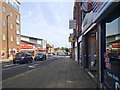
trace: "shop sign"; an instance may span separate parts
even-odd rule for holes
[[[30,44],[21,44],[21,49],[33,49],[34,46]]]
[[[73,37],[69,37],[69,42],[73,42]]]
[[[70,37],[74,37],[76,35],[72,33],[71,35],[70,33]]]
[[[106,2],[93,2],[93,9],[94,17],[93,22],[95,22],[105,11],[113,2],[111,2],[108,0],[104,1]]]
[[[107,2],[94,2],[94,0],[92,0],[92,11],[86,14],[82,23],[82,30],[85,31],[91,24],[96,22],[96,21],[105,11],[111,4],[112,2],[107,1],[109,2],[105,1]]]
[[[46,48],[42,48],[39,47],[35,49],[38,50],[42,50],[42,51],[46,50]]]
[[[120,43],[112,43],[112,48],[120,48]]]
[[[69,42],[73,42],[74,40],[74,38],[75,34],[73,33],[71,33],[68,39]]]
[[[69,20],[69,29],[76,29],[76,20]]]

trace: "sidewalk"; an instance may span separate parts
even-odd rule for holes
[[[97,85],[96,84],[94,81],[85,71],[80,69],[80,67],[76,62],[69,58],[59,58],[59,59],[51,61],[46,61],[42,63],[43,64],[38,67],[39,68],[33,69],[23,74],[17,76],[13,78],[11,78],[5,81],[3,81],[3,88],[96,88]]]
[[[5,63],[9,62],[13,60],[14,59],[10,58],[8,59],[0,59],[0,62]]]

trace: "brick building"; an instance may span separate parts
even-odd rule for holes
[[[0,18],[0,24],[1,22],[0,30],[2,30],[2,32],[0,32],[0,42],[3,42],[0,45],[1,48],[0,52],[1,50],[1,58],[4,59],[12,58],[12,55],[15,53],[20,51],[21,50],[20,47],[20,32],[21,34],[20,29],[20,15],[19,10],[20,2],[17,0],[4,0],[0,2],[1,11],[0,12],[0,16],[3,16],[1,17]]]

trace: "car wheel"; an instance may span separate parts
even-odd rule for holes
[[[30,60],[30,63],[32,63],[32,60]]]
[[[13,64],[16,64],[15,60],[14,62],[13,60]]]

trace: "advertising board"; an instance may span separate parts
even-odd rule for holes
[[[82,32],[83,32],[89,28],[90,26],[91,25],[96,22],[97,19],[103,14],[104,14],[105,10],[114,2],[109,2],[105,1],[107,2],[92,2],[92,11],[88,13],[87,12],[82,22]],[[93,1],[94,1],[95,0],[93,0]],[[84,3],[84,2],[83,1],[83,3]]]

